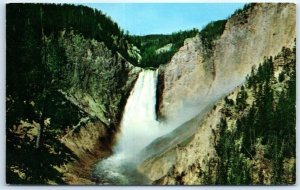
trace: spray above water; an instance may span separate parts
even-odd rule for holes
[[[142,150],[146,145],[148,145],[159,132],[159,124],[156,120],[156,113],[155,109],[156,99],[157,74],[157,70],[155,71],[149,70],[145,70],[141,72],[128,100],[125,108],[123,117],[121,123],[121,131],[117,138],[118,140],[114,150],[115,153],[131,154],[135,154]]]
[[[99,183],[106,184],[137,184],[141,183],[145,184],[146,180],[135,170],[139,159],[136,155],[157,137],[166,133],[165,129],[160,127],[158,122],[156,120],[156,113],[155,109],[156,101],[156,91],[158,71],[148,70],[143,70],[140,74],[132,91],[127,101],[121,123],[121,130],[117,137],[117,143],[114,148],[114,152],[112,156],[102,161],[97,164],[94,173],[95,177],[98,178]]]

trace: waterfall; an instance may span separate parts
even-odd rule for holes
[[[117,144],[114,150],[116,154],[117,153],[127,153],[134,154],[139,152],[143,148],[150,143],[154,136],[159,132],[158,123],[156,120],[156,109],[155,111],[156,97],[157,71],[147,70],[143,70],[139,75],[138,79],[127,101],[125,108],[123,117],[121,123],[121,131],[117,139],[118,139]]]
[[[159,124],[156,120],[156,112],[155,108],[156,102],[156,88],[158,71],[148,70],[143,70],[139,75],[132,91],[127,101],[122,119],[120,132],[117,136],[117,143],[112,151],[114,151],[112,156],[102,161],[97,164],[93,173],[95,177],[99,179],[101,184],[132,184],[139,183],[144,180],[136,170],[136,164],[138,160],[137,155],[139,152],[156,138],[162,134],[164,130],[160,130]]]

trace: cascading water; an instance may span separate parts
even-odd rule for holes
[[[114,152],[112,156],[98,163],[95,168],[94,175],[101,184],[133,184],[146,183],[145,179],[136,171],[136,165],[138,161],[137,154],[153,140],[157,137],[163,134],[164,130],[160,129],[159,124],[156,120],[156,114],[155,110],[156,98],[157,71],[149,70],[143,70],[139,75],[138,79],[127,101],[121,123],[121,132],[118,134],[116,146],[114,148]]]
[[[158,71],[146,70],[141,72],[132,92],[127,102],[121,124],[121,132],[119,135],[118,142],[115,148],[115,153],[133,154],[137,153],[148,144],[153,140],[153,136],[155,136],[159,130],[158,126],[158,122],[156,120],[156,113],[155,109],[156,99],[157,72]]]

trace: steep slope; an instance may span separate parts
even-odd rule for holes
[[[163,92],[160,88],[161,95],[159,112],[159,116],[166,118],[170,120],[173,120],[179,117],[183,121],[190,118],[184,118],[184,116],[190,117],[193,114],[197,114],[197,111],[201,111],[195,106],[191,106],[198,101],[199,97],[203,99],[207,94],[213,81],[213,77],[209,67],[208,63],[205,62],[204,55],[206,50],[199,35],[195,36],[197,37],[186,39],[184,45],[172,58],[170,62],[165,66],[163,73],[163,81],[160,80],[159,83],[163,83]],[[184,110],[186,114],[180,113],[180,110]]]
[[[259,64],[263,62],[264,58],[277,55],[283,47],[293,47],[296,34],[295,31],[296,16],[295,5],[285,3],[273,4],[268,3],[264,4],[252,4],[248,6],[242,11],[238,12],[228,19],[223,34],[216,40],[212,42],[212,49],[208,49],[200,35],[190,39],[187,39],[183,47],[175,54],[170,63],[160,69],[158,100],[158,113],[161,119],[169,121],[177,120],[179,124],[194,116],[195,117],[209,105],[230,92],[237,86],[243,83],[253,67],[257,68]],[[218,102],[215,106],[207,115],[204,120],[198,119],[197,127],[197,131],[192,139],[182,137],[181,142],[175,142],[173,148],[163,150],[149,158],[145,162],[140,165],[139,170],[146,175],[153,181],[159,184],[173,184],[177,183],[192,184],[202,184],[207,183],[211,184],[215,180],[216,175],[211,173],[212,181],[208,181],[207,172],[207,166],[211,164],[210,172],[216,172],[217,163],[216,165],[217,154],[215,149],[216,141],[218,135],[216,131],[222,114],[220,111],[224,106],[222,102]],[[161,139],[166,138],[164,143],[168,143],[167,136]],[[184,143],[183,147],[175,145]],[[150,146],[156,146],[155,142]]]
[[[127,99],[140,70],[127,61],[127,59],[133,60],[132,45],[128,43],[118,25],[99,11],[83,6],[44,4],[8,4],[6,9],[7,17],[6,31],[7,35],[7,57],[6,104],[7,124],[6,131],[7,161],[6,165],[7,183],[12,184],[62,184],[66,183],[79,184],[93,183],[91,180],[90,167],[104,156],[111,154],[111,147],[114,142],[114,135],[118,130],[123,110]]]
[[[61,138],[61,141],[78,157],[78,161],[69,164],[62,169],[65,181],[71,184],[90,184],[92,179],[91,172],[91,166],[97,162],[98,160],[111,154],[111,148],[114,141],[114,135],[119,129],[119,125],[126,101],[137,77],[140,69],[135,67],[127,61],[119,54],[113,55],[111,51],[102,43],[95,40],[88,40],[79,35],[71,33],[69,34],[64,34],[58,39],[59,47],[65,51],[68,62],[65,68],[61,68],[60,74],[65,77],[59,90],[58,90],[68,101],[77,106],[78,109],[87,115],[80,119],[76,125]],[[48,38],[47,46],[50,50],[54,39]],[[49,54],[49,58],[56,55]]]
[[[212,42],[212,50],[208,49],[199,36],[186,40],[185,44],[175,55],[170,62],[164,69],[164,80],[159,81],[164,88],[161,92],[161,97],[159,108],[160,116],[171,120],[179,117],[186,112],[186,108],[192,112],[206,103],[215,100],[219,96],[230,91],[236,86],[244,81],[246,75],[251,71],[251,67],[258,64],[263,61],[264,57],[273,56],[277,54],[283,47],[292,47],[296,33],[295,30],[295,4],[278,3],[262,3],[260,4],[252,4],[243,11],[234,15],[228,19],[223,34],[216,40]]]
[[[94,184],[91,174],[92,165],[112,153],[111,147],[114,143],[114,135],[119,129],[119,125],[126,100],[141,69],[131,65],[140,61],[138,48],[128,42],[127,36],[119,29],[118,25],[100,12],[83,6],[34,4],[8,4],[7,9],[7,57],[6,138],[7,161],[6,166],[7,184]],[[217,161],[235,157],[222,158],[216,147],[221,140],[222,131],[217,127],[222,125],[225,103],[220,100],[209,113],[214,102],[243,82],[247,73],[250,73],[252,66],[259,64],[265,56],[276,55],[283,46],[291,48],[295,35],[295,4],[256,4],[232,16],[226,23],[224,32],[218,39],[208,43],[201,35],[188,39],[168,64],[160,68],[157,96],[157,111],[160,117],[181,126],[171,133],[159,138],[146,148],[143,157],[146,161],[137,168],[156,184],[191,184],[216,183],[223,180],[216,178],[221,166]],[[269,183],[273,169],[271,159],[264,156],[265,144],[261,144],[259,140],[250,146],[261,147],[256,149],[256,158],[249,161],[255,166],[253,183]],[[281,179],[286,183],[293,183],[294,156],[283,157],[275,170],[278,177],[282,169],[286,179]],[[175,51],[159,55],[163,64]],[[283,84],[291,78],[286,74],[276,76]],[[288,59],[280,55],[276,60],[284,65]],[[237,118],[225,118],[232,127],[236,122]],[[235,99],[236,92],[229,99]],[[226,175],[233,175],[227,171]],[[207,116],[203,117],[208,112]]]
[[[178,184],[194,185],[201,184],[291,184],[295,183],[295,96],[295,51],[284,48],[280,54],[274,59],[265,60],[264,64],[252,72],[244,86],[239,86],[227,96],[216,103],[211,111],[206,112],[206,117],[200,114],[168,135],[153,142],[145,151],[154,150],[155,154],[151,154],[139,167],[140,171],[156,184],[167,184],[171,185]],[[195,133],[185,138],[189,130]],[[169,148],[161,149],[167,142]]]
[[[231,89],[245,80],[245,76],[250,72],[253,65],[260,63],[264,60],[264,57],[275,56],[281,51],[282,47],[287,47],[292,48],[294,44],[294,39],[296,36],[296,31],[295,27],[296,23],[296,8],[295,4],[287,3],[259,3],[250,7],[244,11],[230,18],[227,23],[223,34],[220,39],[216,41],[214,55],[212,59],[215,66],[216,80],[217,85],[215,87],[213,93],[218,91],[221,87],[225,89]]]
[[[51,72],[55,75],[65,76],[63,80],[56,79],[60,86],[59,91],[65,95],[67,99],[78,106],[83,110],[93,116],[94,116],[110,127],[116,127],[121,119],[122,109],[125,105],[126,99],[129,95],[131,89],[141,69],[132,65],[118,53],[114,54],[107,48],[103,42],[99,42],[95,40],[89,40],[71,31],[71,33],[62,32],[62,33],[57,40],[51,36],[46,39],[46,50],[48,52],[48,67],[53,68],[60,67],[56,70],[52,68]],[[66,63],[55,60],[59,51],[65,52],[66,59]],[[54,49],[56,51],[50,51]]]

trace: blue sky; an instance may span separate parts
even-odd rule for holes
[[[244,3],[192,3],[194,4],[188,3],[187,4],[181,3],[170,4],[166,3],[139,3],[141,4],[133,3],[99,3],[91,4],[83,4],[85,5],[100,10],[104,13],[112,18],[124,31],[128,30],[130,34],[136,35],[157,34],[169,34],[181,30],[196,28],[200,29],[210,22],[216,20],[225,19],[233,13],[237,9],[243,7]]]

